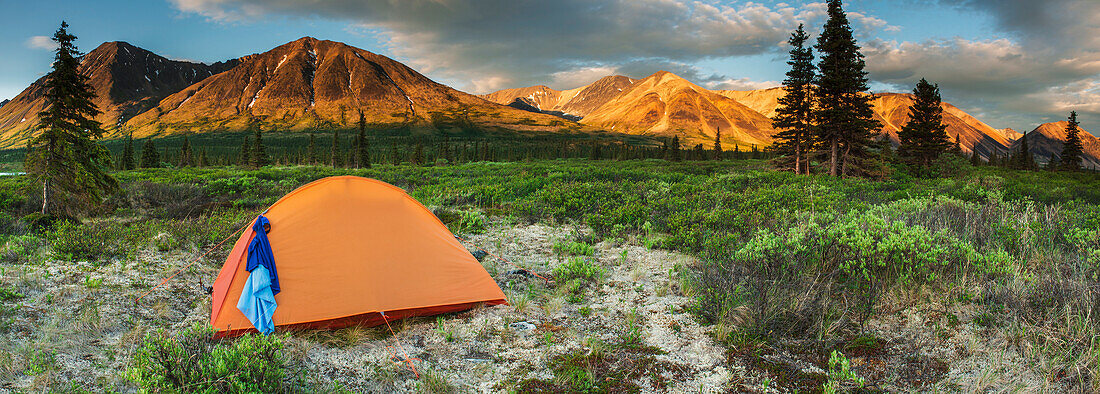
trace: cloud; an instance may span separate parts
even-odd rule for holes
[[[57,47],[56,43],[49,37],[45,36],[32,36],[24,43],[27,47],[32,49],[49,50],[51,51],[56,49]]]
[[[1081,112],[1084,118],[1100,119],[1100,27],[1094,21],[1100,19],[1100,1],[1051,0],[1042,2],[1025,0],[938,0],[941,4],[991,16],[998,33],[996,38],[984,40],[970,40],[955,37],[915,42],[871,40],[864,47],[871,79],[909,90],[918,79],[924,77],[939,84],[946,97],[959,106],[982,108],[991,116],[986,121],[997,127],[1010,126],[1029,130],[1039,121],[1059,120],[1072,109]]]
[[[782,82],[774,81],[754,81],[748,78],[742,78],[732,79],[733,78],[704,84],[708,89],[727,90],[752,90],[765,89],[780,86]]]
[[[773,81],[755,81],[732,75],[707,73],[696,65],[707,61],[745,56],[771,55],[778,67],[785,67],[787,37],[800,22],[814,35],[825,20],[826,8],[824,2],[749,2],[721,3],[713,0],[333,0],[170,0],[179,10],[226,22],[258,20],[272,15],[345,21],[354,32],[377,37],[386,44],[388,52],[416,69],[453,86],[477,94],[504,88],[544,84],[560,89],[574,88],[611,73],[640,78],[659,70],[667,70],[705,87],[743,89],[775,85]],[[989,16],[996,35],[981,40],[934,36],[924,41],[891,41],[889,36],[903,28],[850,5],[846,10],[865,52],[872,82],[899,91],[908,91],[921,76],[939,83],[947,100],[964,108],[980,108],[993,126],[1025,128],[1039,118],[1063,118],[1067,109],[1079,110],[1083,118],[1100,117],[1100,93],[1096,92],[1100,76],[1100,0],[908,0],[912,2]]]
[[[695,69],[690,64],[696,61],[777,52],[799,22],[817,26],[825,14],[825,5],[819,2],[800,5],[747,3],[727,4],[688,0],[571,0],[549,1],[525,0],[319,0],[307,2],[288,0],[171,0],[178,9],[221,21],[251,20],[271,15],[342,20],[378,35],[392,53],[419,70],[437,77],[458,81],[458,87],[480,94],[505,84],[513,87],[541,83],[562,84],[564,88],[590,77],[594,70],[617,70],[621,73],[645,68],[637,64],[639,60],[678,65],[680,69]],[[872,23],[886,25],[872,18],[863,18]]]

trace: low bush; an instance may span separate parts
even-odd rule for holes
[[[453,233],[470,234],[475,234],[483,232],[487,225],[487,218],[479,212],[467,210],[441,209],[434,210],[436,215]]]
[[[63,222],[47,233],[46,237],[49,242],[54,256],[65,260],[98,262],[112,258],[125,256],[135,251],[148,242],[148,228],[144,226],[126,224],[113,221],[97,221],[84,224],[72,222]]]
[[[32,235],[17,235],[8,237],[4,242],[2,250],[0,250],[0,260],[11,263],[26,263],[31,262],[38,258],[43,242],[42,238]]]
[[[167,218],[185,218],[200,215],[211,205],[213,199],[198,186],[191,184],[169,184],[149,182],[146,181],[130,185],[122,192],[126,198],[126,207],[142,212],[146,217]]]
[[[217,340],[213,338],[214,331],[210,328],[197,325],[176,334],[169,334],[163,330],[147,336],[134,355],[127,376],[145,390],[154,391],[212,393],[267,393],[284,391],[285,365],[285,361],[280,354],[283,337],[275,336],[246,335],[236,339]]]
[[[569,296],[569,302],[578,302],[583,299],[582,294],[585,289],[594,284],[599,282],[606,274],[606,270],[593,260],[589,258],[579,256],[575,256],[568,259],[562,264],[554,268],[553,273],[554,280],[558,282],[559,288],[563,289]]]
[[[595,254],[595,248],[591,245],[585,242],[567,241],[559,241],[552,244],[552,249],[555,253],[563,255],[594,256]]]

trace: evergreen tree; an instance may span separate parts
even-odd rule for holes
[[[1063,168],[1059,156],[1056,154],[1052,154],[1050,159],[1047,164],[1045,169],[1049,171],[1057,171]]]
[[[789,64],[792,68],[786,73],[787,78],[783,82],[786,95],[779,98],[775,116],[772,120],[774,128],[780,131],[776,134],[774,148],[779,155],[791,158],[791,168],[798,174],[809,174],[808,152],[812,146],[813,128],[812,120],[814,105],[812,92],[815,75],[812,49],[805,45],[809,37],[801,23],[789,40],[791,47]]]
[[[671,143],[671,155],[673,161],[681,161],[682,159],[681,149],[680,142],[678,136],[674,136]]]
[[[424,165],[425,163],[423,144],[422,140],[418,139],[414,147],[414,151],[412,159],[412,165]]]
[[[391,145],[390,160],[391,164],[395,165],[399,165],[402,160],[396,144],[391,142],[390,147]],[[475,149],[476,151],[476,144]]]
[[[970,164],[973,166],[980,166],[982,163],[980,156],[976,150],[974,150],[971,155],[970,158]]]
[[[1077,120],[1077,115],[1075,111],[1071,111],[1066,128],[1066,140],[1063,145],[1063,149],[1060,155],[1060,160],[1061,166],[1064,170],[1075,171],[1082,169],[1082,160],[1083,148],[1079,133],[1079,124]]]
[[[882,126],[873,117],[872,105],[873,95],[868,94],[869,88],[864,58],[855,40],[840,0],[827,0],[829,18],[817,40],[816,49],[821,56],[818,66],[819,73],[814,94],[818,104],[814,115],[818,140],[824,144],[829,159],[829,174],[833,176],[860,174],[863,162],[868,156],[868,148],[874,134]]]
[[[335,131],[332,138],[330,157],[331,164],[332,168],[338,168],[340,164],[340,153],[341,151],[339,143],[339,132]]]
[[[591,147],[590,156],[590,160],[602,160],[602,153],[600,144],[597,142],[593,142]]]
[[[254,143],[251,150],[251,155],[249,163],[252,168],[260,168],[269,165],[270,163],[265,147],[262,141],[262,134],[258,127],[256,128],[254,136]]]
[[[955,154],[957,155],[961,155],[963,151],[961,145],[961,136],[957,133],[954,139],[954,143],[950,151]]]
[[[369,154],[369,143],[366,136],[366,127],[364,115],[360,111],[358,124],[359,132],[356,141],[356,160],[357,168],[370,168],[371,166]]]
[[[76,37],[67,31],[68,24],[64,20],[52,38],[57,46],[51,72],[45,76],[45,109],[38,114],[40,121],[28,143],[25,166],[29,179],[42,185],[42,215],[49,215],[57,208],[79,208],[96,204],[108,193],[117,187],[117,182],[104,169],[110,166],[111,156],[108,150],[94,140],[103,137],[104,131],[94,117],[101,113],[93,101],[95,95],[88,78],[79,71],[81,54],[74,43]]]
[[[207,166],[210,164],[208,160],[206,149],[205,145],[201,150],[199,155],[196,161],[196,166],[203,167]]]
[[[1020,152],[1021,168],[1027,170],[1033,169],[1035,165],[1034,159],[1030,150],[1028,142],[1028,132],[1025,132],[1021,137],[1021,145]]]
[[[898,133],[900,144],[898,151],[900,157],[919,166],[927,168],[942,154],[947,152],[951,145],[942,117],[941,97],[939,92],[938,85],[933,85],[923,78],[917,84],[913,91],[915,101],[909,112],[909,120]],[[956,145],[958,140],[956,136]]]
[[[128,133],[127,141],[125,146],[121,160],[120,159],[121,168],[125,170],[131,170],[135,169],[137,165],[135,155],[132,136],[132,133]]]
[[[309,138],[309,142],[307,150],[305,156],[305,164],[310,165],[315,165],[319,160],[317,156],[318,155],[315,138],[315,133],[311,132]]]
[[[714,160],[723,160],[723,151],[721,143],[721,133],[720,129],[717,129],[716,132],[714,144]],[[624,149],[625,147],[625,141],[624,143]]]
[[[191,145],[187,136],[185,136],[183,142],[180,155],[179,164],[180,167],[190,166],[194,166],[194,159],[192,151]]]
[[[144,143],[143,148],[140,166],[143,168],[155,168],[160,167],[161,162],[159,153],[152,138],[148,138]]]
[[[248,137],[242,138],[242,145],[239,152],[238,157],[237,164],[240,166],[248,166],[251,160],[252,155],[251,150],[252,150],[249,141],[250,141]]]

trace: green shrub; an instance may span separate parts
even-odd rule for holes
[[[485,216],[476,211],[462,210],[436,209],[435,213],[440,220],[454,233],[475,234],[483,232],[487,226],[487,220]]]
[[[865,379],[855,374],[850,368],[850,362],[841,352],[834,350],[831,355],[828,361],[828,381],[822,385],[822,392],[830,394],[840,392],[846,392],[852,389],[862,389],[865,383]]]
[[[107,259],[124,256],[137,250],[147,239],[147,229],[140,226],[134,226],[112,221],[98,221],[85,224],[71,222],[63,222],[46,235],[55,256],[66,260],[77,261],[84,260],[94,262]]]
[[[566,262],[554,268],[553,273],[556,280],[566,281],[577,280],[585,282],[596,282],[603,278],[606,272],[604,268],[597,264],[594,260],[578,256],[567,259]]]
[[[17,300],[24,298],[25,296],[17,291],[14,287],[0,287],[0,302],[5,302]]]
[[[147,336],[135,353],[127,374],[130,379],[147,391],[178,391],[208,393],[270,393],[284,390],[285,362],[281,354],[283,336],[246,335],[237,339],[215,340],[213,328],[197,325],[172,336],[162,330]]]
[[[30,235],[9,236],[4,243],[0,256],[4,262],[19,263],[24,263],[32,261],[37,258],[43,243],[42,239],[36,236]]]
[[[48,229],[61,220],[60,218],[50,215],[45,215],[38,212],[34,212],[24,216],[21,220],[25,227],[33,231],[43,231]]]
[[[582,295],[584,290],[591,285],[600,281],[605,275],[606,271],[594,261],[588,258],[578,256],[570,258],[564,263],[554,268],[553,275],[554,279],[558,282],[559,288],[563,289],[569,296],[569,301],[574,303],[579,302],[583,299]]]

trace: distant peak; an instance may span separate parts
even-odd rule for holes
[[[142,49],[124,41],[109,41],[101,44],[93,51],[114,50],[123,48],[130,49]]]

